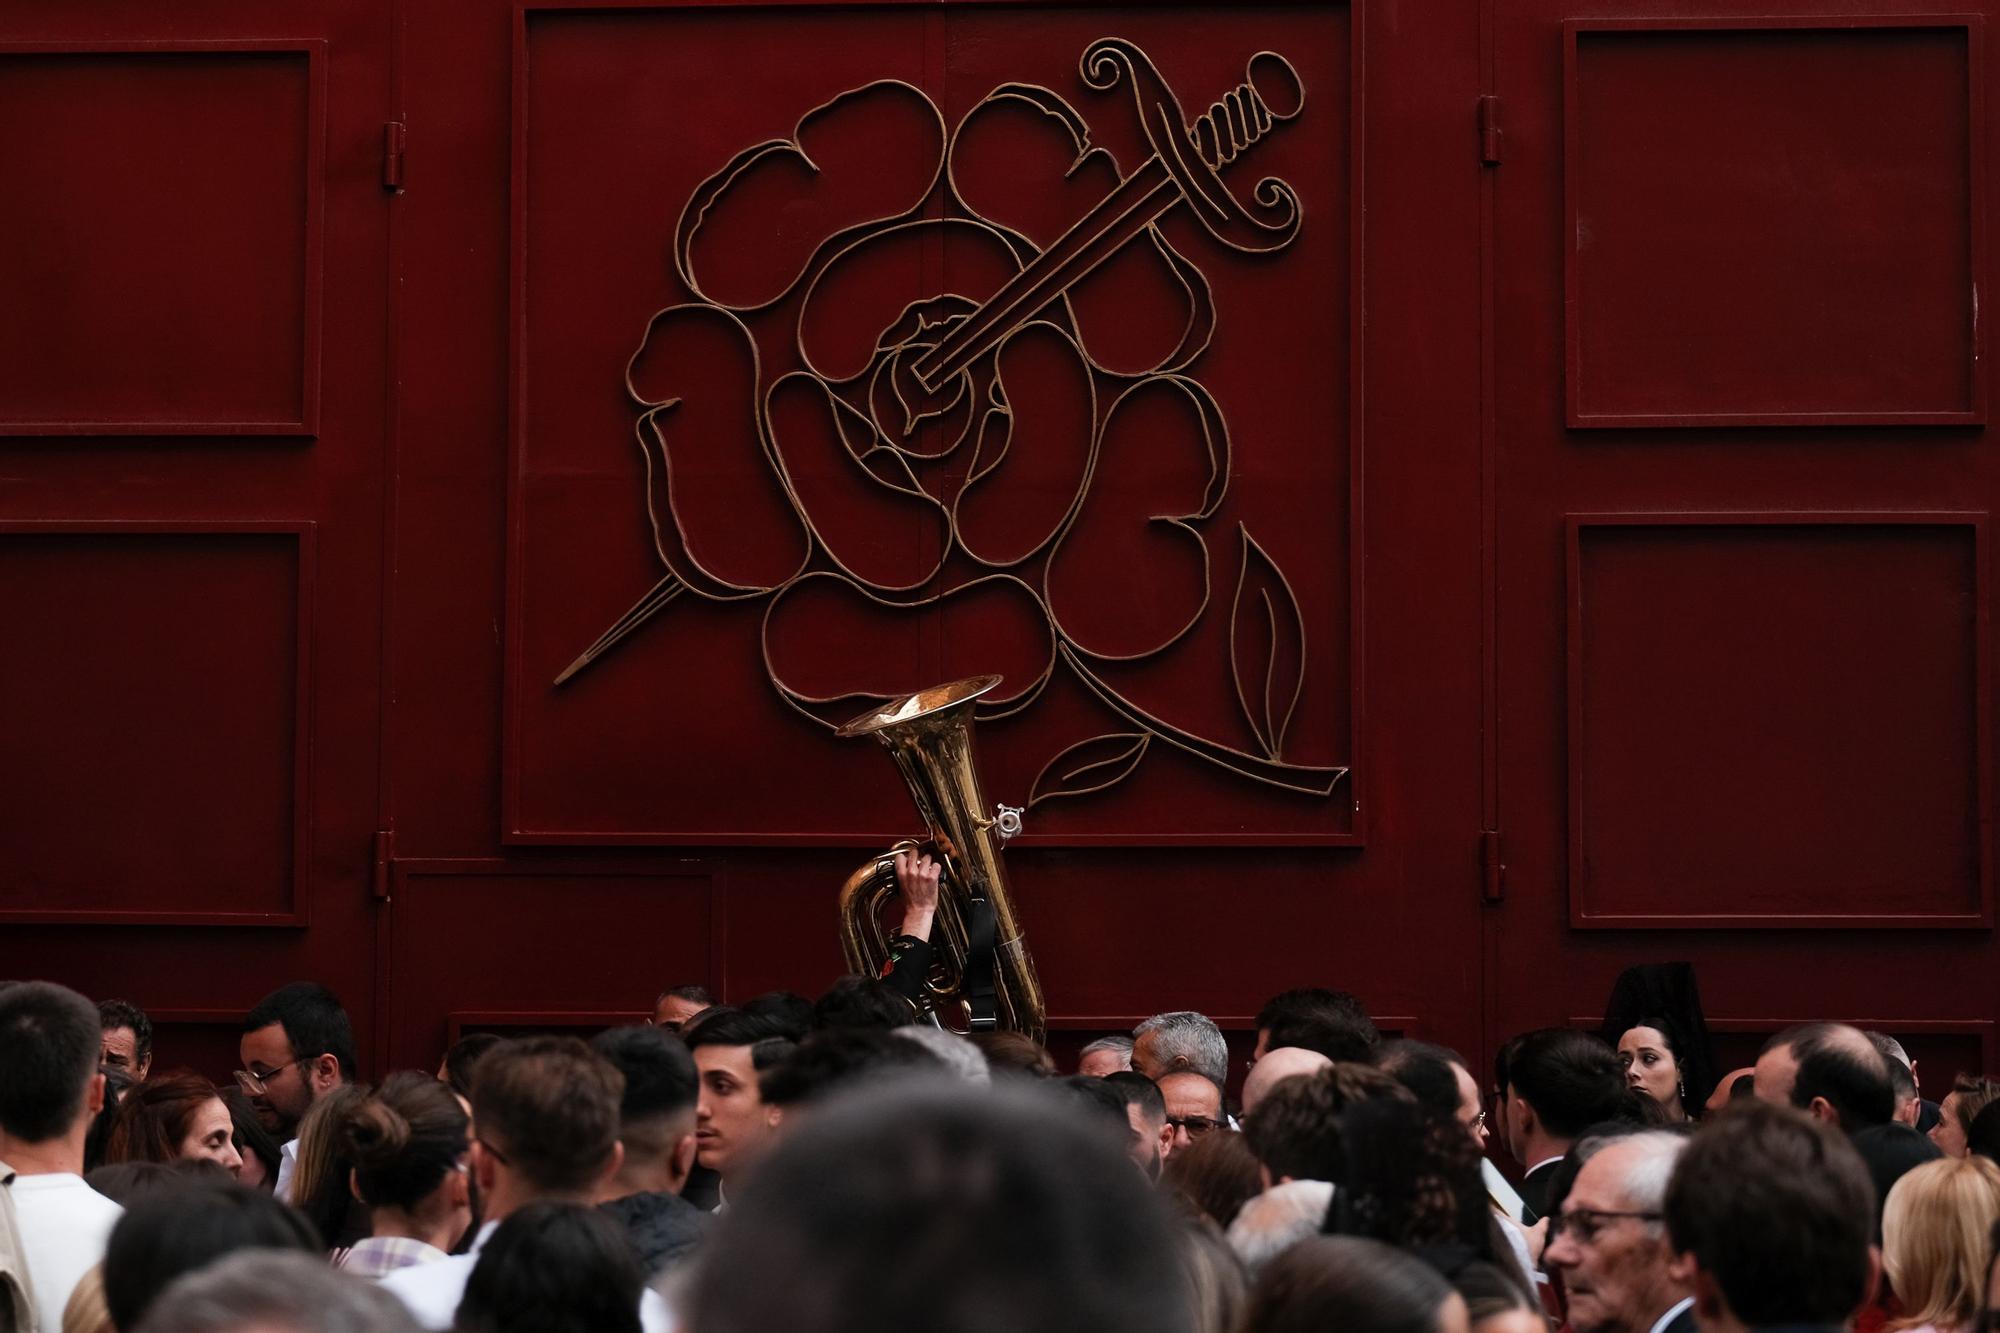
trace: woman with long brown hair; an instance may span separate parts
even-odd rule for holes
[[[179,1069],[158,1074],[131,1087],[123,1096],[105,1148],[106,1164],[134,1161],[167,1162],[201,1158],[215,1163],[234,1176],[241,1170],[241,1158],[233,1143],[233,1121],[216,1085],[191,1070]]]

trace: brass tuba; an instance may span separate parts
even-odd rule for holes
[[[857,869],[842,886],[839,902],[843,950],[850,971],[878,976],[889,962],[889,936],[882,919],[884,906],[897,894],[895,853],[913,848],[929,852],[941,863],[940,891],[932,938],[935,961],[923,988],[926,1018],[949,1031],[1008,1030],[1043,1040],[1045,1009],[1039,981],[1022,939],[1001,866],[1000,847],[1021,828],[1021,810],[1003,805],[989,816],[978,778],[971,725],[974,702],[1001,682],[989,675],[954,682],[905,696],[838,729],[842,738],[872,735],[890,751],[930,832],[926,842],[905,841]]]

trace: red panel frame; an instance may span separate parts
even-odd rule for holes
[[[0,907],[0,923],[31,924],[204,925],[250,927],[308,927],[311,923],[310,877],[314,836],[312,786],[314,591],[316,584],[316,523],[300,521],[0,520],[0,537],[12,534],[43,535],[292,535],[296,541],[298,565],[293,786],[293,863],[290,912],[246,913],[192,910],[131,911],[97,910],[54,911]]]
[[[317,438],[320,432],[325,226],[325,165],[328,128],[326,89],[327,40],[309,39],[179,40],[93,42],[0,42],[0,55],[40,54],[55,55],[120,54],[149,55],[255,53],[290,53],[306,55],[308,82],[303,315],[301,358],[301,415],[298,421],[222,421],[200,422],[123,421],[0,421],[0,437],[149,436],[248,436]]]
[[[1860,425],[1935,426],[1981,425],[1986,421],[1985,322],[1978,317],[1977,298],[1986,268],[1986,97],[1983,76],[1983,18],[1978,15],[1940,15],[1570,19],[1563,22],[1563,160],[1565,383],[1566,424],[1572,429],[1714,426],[1837,426]],[[1633,32],[1847,31],[1861,29],[1957,29],[1966,33],[1969,112],[1968,152],[1970,265],[1974,292],[1969,357],[1970,405],[1962,411],[1895,412],[1586,413],[1579,404],[1582,374],[1576,239],[1578,232],[1576,170],[1580,113],[1577,103],[1578,36],[1582,33]]]
[[[1569,924],[1574,929],[1892,929],[1989,929],[1994,925],[1990,644],[1987,514],[1982,511],[1747,511],[1689,513],[1595,513],[1566,515],[1567,621],[1566,648]],[[1583,896],[1583,742],[1581,532],[1588,527],[1754,527],[1926,526],[1971,528],[1974,540],[1976,799],[1980,811],[1979,866],[1980,911],[1968,914],[1605,914],[1592,912]]]
[[[502,846],[878,846],[904,835],[894,829],[865,833],[826,830],[794,833],[630,829],[606,832],[527,827],[521,803],[522,743],[520,717],[528,684],[522,664],[524,507],[519,479],[526,465],[527,365],[526,313],[527,185],[525,114],[528,92],[528,26],[532,15],[607,11],[736,8],[752,0],[585,0],[577,4],[518,3],[513,17],[512,50],[508,392],[507,550],[505,584],[507,631],[503,670]],[[1351,25],[1348,96],[1350,285],[1348,388],[1350,547],[1348,554],[1350,757],[1344,779],[1352,809],[1350,831],[1326,834],[1023,834],[1017,841],[1023,847],[1112,846],[1364,846],[1370,811],[1366,693],[1364,468],[1366,407],[1364,361],[1366,218],[1366,16],[1371,6],[1355,2],[1348,7]],[[1032,0],[952,0],[932,13],[979,7],[1026,8]],[[871,0],[792,0],[790,7],[810,9],[874,7]],[[1340,8],[1307,0],[1278,0],[1289,8]],[[1192,7],[1199,0],[1162,0],[1162,7]]]

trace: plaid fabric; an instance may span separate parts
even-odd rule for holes
[[[424,1242],[404,1237],[370,1237],[339,1253],[333,1258],[333,1266],[361,1277],[376,1278],[405,1267],[438,1261],[447,1257],[443,1252]]]

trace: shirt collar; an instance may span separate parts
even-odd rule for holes
[[[1693,1297],[1689,1296],[1683,1299],[1665,1312],[1653,1325],[1649,1333],[1664,1333],[1670,1324],[1693,1305]]]

